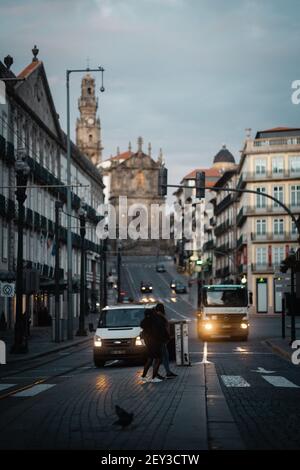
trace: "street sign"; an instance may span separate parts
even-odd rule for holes
[[[3,297],[14,297],[15,293],[15,283],[1,282],[0,283],[0,296]]]

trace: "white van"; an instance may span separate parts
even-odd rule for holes
[[[119,305],[107,306],[101,312],[98,324],[94,338],[94,362],[97,367],[103,367],[106,361],[118,359],[144,359],[146,354],[146,350],[144,342],[140,337],[141,331],[140,323],[144,318],[145,309],[150,308],[154,305],[141,304]]]

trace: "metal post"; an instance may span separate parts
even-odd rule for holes
[[[60,342],[60,323],[59,325],[60,319],[60,283],[59,272],[60,268],[59,263],[60,259],[59,244],[59,226],[60,224],[59,211],[63,204],[59,201],[56,201],[55,204],[55,342],[58,343]]]
[[[80,307],[79,324],[79,328],[75,336],[86,336],[87,334],[85,327],[85,320],[86,298],[86,281],[85,258],[85,249],[86,221],[85,214],[82,212],[79,217],[80,221],[80,225],[81,247],[81,267],[80,290]]]
[[[291,319],[291,344],[296,338],[296,334],[295,315],[295,308],[294,304],[295,300],[295,295],[294,276],[294,269],[295,268],[291,267],[291,296],[292,300]]]
[[[202,265],[201,268],[201,273],[200,271],[198,272],[197,281],[197,305],[198,309],[200,308],[202,300],[202,284],[203,280],[202,269]]]
[[[120,244],[118,244],[117,257],[117,274],[118,278],[117,291],[117,301],[120,302],[121,302],[121,249]]]
[[[68,321],[67,326],[67,336],[69,340],[73,340],[73,297],[72,293],[73,289],[72,280],[72,244],[71,221],[71,213],[72,209],[71,200],[71,153],[70,130],[70,100],[69,79],[70,71],[67,69],[66,76],[67,107],[67,214],[68,212],[67,221],[67,282],[68,286],[67,293],[67,317]]]
[[[15,330],[14,343],[11,348],[11,353],[28,353],[28,347],[24,335],[26,326],[25,323],[26,319],[23,315],[23,237],[24,215],[24,203],[26,199],[26,188],[29,172],[29,168],[25,160],[26,156],[22,155],[22,151],[20,151],[16,163],[16,181],[17,185],[16,196],[18,203],[18,233],[17,256],[16,290],[16,313]]]
[[[285,338],[285,300],[286,299],[282,298],[282,309],[281,318],[282,334],[282,338]]]
[[[107,306],[107,298],[108,300],[107,291],[107,238],[103,240],[103,301],[104,307]]]
[[[100,308],[101,312],[104,307],[104,295],[103,280],[104,272],[103,253],[103,241],[101,238],[100,243],[101,252],[100,259]]]

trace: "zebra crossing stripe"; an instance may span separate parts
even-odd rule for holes
[[[272,385],[276,387],[295,388],[299,388],[299,386],[290,381],[284,377],[280,376],[270,376],[262,375],[263,380],[264,379]]]
[[[16,397],[32,397],[38,395],[38,394],[47,390],[55,386],[57,384],[37,384],[27,389],[16,393],[11,396]]]
[[[3,383],[5,384],[0,384],[0,391],[5,390],[9,388],[13,387],[17,384],[7,384]]]
[[[223,382],[226,387],[250,387],[250,384],[241,376],[221,375],[221,378]]]

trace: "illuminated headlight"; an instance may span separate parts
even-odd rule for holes
[[[94,341],[94,346],[97,347],[101,347],[102,345],[102,341],[100,337],[99,336],[95,336]]]
[[[143,285],[142,290],[145,290],[145,287]]]
[[[213,327],[211,323],[207,323],[204,325],[204,329],[207,330],[212,330]]]
[[[248,328],[248,324],[244,323],[240,323],[242,324],[240,325],[242,329],[247,329]]]
[[[152,290],[152,286],[150,286],[149,289]]]
[[[140,337],[139,335],[137,338],[136,336],[135,345],[136,346],[144,346],[144,342]]]

